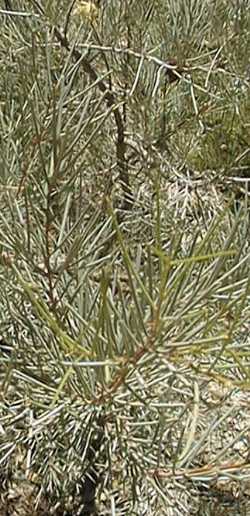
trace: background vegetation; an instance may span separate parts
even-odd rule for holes
[[[250,5],[248,0],[226,1],[218,0],[108,0],[89,4],[85,2],[8,0],[1,2],[0,77],[0,273],[1,388],[0,411],[1,514],[67,514],[150,515],[219,514],[228,504],[234,512],[247,510],[249,469],[249,353],[250,289],[249,285],[250,73]]]

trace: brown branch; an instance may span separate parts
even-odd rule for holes
[[[113,114],[117,130],[116,151],[117,164],[119,171],[119,177],[123,191],[124,196],[122,209],[126,210],[131,209],[131,203],[133,198],[129,178],[127,160],[126,162],[125,151],[126,148],[123,121],[120,112],[116,104],[113,93],[108,89],[106,84],[103,80],[99,78],[98,74],[85,57],[75,48],[71,49],[69,42],[66,36],[62,34],[58,28],[54,27],[54,33],[61,46],[67,50],[72,52],[72,54],[77,61],[79,61],[85,72],[93,82],[97,82],[97,86],[102,93],[104,93],[108,108],[113,107]]]

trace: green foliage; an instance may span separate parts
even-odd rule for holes
[[[183,506],[196,505],[188,489],[180,503],[167,494],[170,486],[182,494],[184,481],[197,481],[197,465],[208,464],[201,481],[210,482],[209,467],[221,459],[238,462],[226,442],[219,451],[217,431],[239,414],[242,408],[207,402],[210,382],[227,388],[227,398],[249,387],[249,193],[246,182],[249,177],[249,78],[245,48],[249,43],[249,12],[244,1],[236,3],[190,0],[145,2],[112,0],[97,6],[99,17],[80,16],[64,1],[36,2],[17,2],[14,14],[1,14],[5,23],[0,44],[0,60],[5,72],[0,78],[0,168],[0,329],[2,338],[0,364],[2,386],[0,410],[0,459],[6,480],[8,473],[22,484],[24,478],[33,483],[37,506],[49,500],[46,511],[77,514],[84,509],[94,512],[93,503],[110,514],[122,514],[116,494],[127,500],[124,514],[168,514],[168,506],[176,504],[175,515],[183,514]],[[245,436],[245,429],[233,440],[231,448]],[[238,468],[240,481],[245,476]],[[219,472],[226,474],[222,463]]]

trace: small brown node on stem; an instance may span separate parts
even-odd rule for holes
[[[169,83],[171,83],[178,82],[180,79],[180,77],[183,73],[184,72],[183,67],[179,66],[177,60],[173,58],[174,59],[168,59],[167,63],[165,64],[171,66],[171,68],[166,68],[165,71],[166,77]]]

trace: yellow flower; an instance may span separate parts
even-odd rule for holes
[[[78,1],[74,10],[73,14],[81,17],[81,18],[91,22],[95,21],[98,16],[98,8],[94,3],[94,2],[90,0],[90,1]]]

